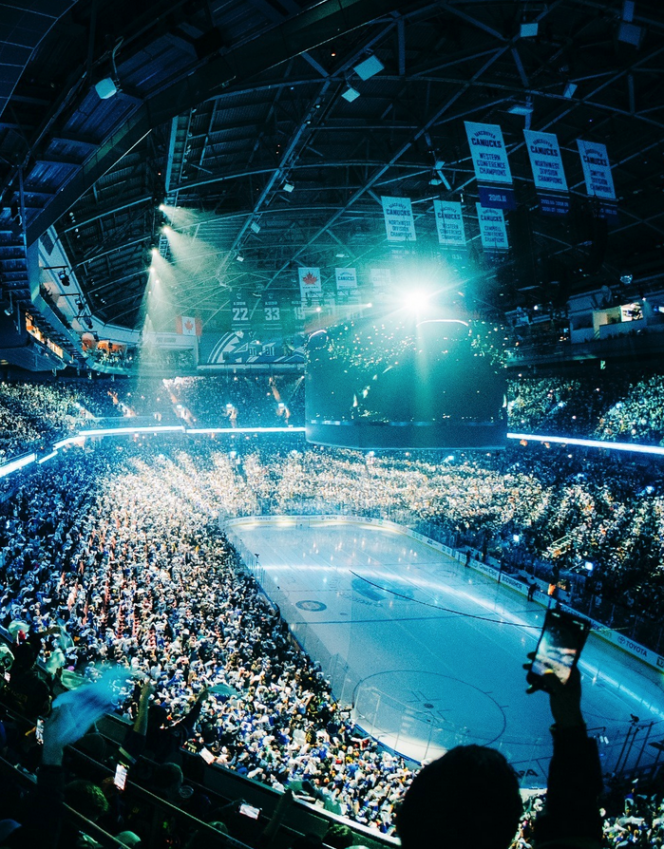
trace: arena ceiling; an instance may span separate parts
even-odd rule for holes
[[[231,292],[240,287],[250,295],[286,298],[298,293],[297,266],[363,265],[388,254],[380,196],[400,195],[412,198],[418,235],[416,263],[440,263],[431,205],[435,197],[463,201],[472,246],[460,272],[463,298],[492,310],[540,301],[563,302],[570,292],[617,282],[622,274],[633,275],[635,286],[649,286],[660,277],[664,227],[664,11],[659,0],[595,2],[591,0],[321,0],[143,0],[28,0],[21,11],[0,1],[0,287],[26,303],[30,298],[26,249],[54,225],[91,309],[101,320],[132,328],[141,322],[152,246],[176,267],[169,296],[180,314],[200,316],[210,330],[222,325]],[[506,139],[519,207],[509,218],[512,250],[491,264],[480,252],[474,211],[478,193],[463,123],[466,119],[500,124]],[[572,196],[571,214],[559,219],[540,215],[522,131],[528,120],[532,129],[558,133]],[[607,233],[586,193],[575,139],[605,142],[612,163],[620,216]],[[166,220],[157,208],[161,202],[180,208],[171,222],[180,236],[177,248],[160,231]],[[385,67],[364,81],[353,68],[374,54]],[[115,82],[116,95],[102,100],[94,86],[106,78]],[[522,23],[538,24],[535,37],[521,37]],[[351,102],[342,96],[350,85],[361,95]]]

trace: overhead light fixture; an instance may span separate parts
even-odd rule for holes
[[[84,316],[84,321],[88,329],[92,330],[94,326],[93,322],[90,316]]]
[[[342,93],[341,97],[350,103],[354,101],[360,97],[360,92],[351,86],[347,86],[347,87]]]
[[[433,176],[429,181],[429,185],[436,187],[442,185],[443,181],[438,177],[437,176]]]
[[[531,101],[524,102],[512,104],[508,110],[509,113],[524,116],[531,115],[533,111],[533,106]]]
[[[283,185],[283,191],[284,191],[288,193],[292,193],[293,192],[295,187],[293,183],[286,181]]]
[[[250,229],[255,233],[257,234],[260,232],[261,228],[259,224],[257,222],[253,221],[250,225]]]
[[[244,258],[243,255],[239,254],[236,256],[236,260],[239,262],[244,262]]]
[[[365,60],[354,66],[354,70],[362,80],[367,80],[384,69],[383,63],[374,55],[372,55]]]
[[[529,38],[536,37],[538,33],[538,22],[534,21],[535,22],[525,22],[521,23],[520,28],[520,38]]]
[[[635,8],[635,0],[624,0],[622,14],[622,19],[628,22],[632,22],[633,20]]]
[[[563,96],[568,99],[571,99],[578,87],[577,84],[568,81],[565,85],[563,93]]]
[[[617,38],[620,42],[632,45],[638,49],[641,45],[644,37],[645,32],[643,28],[627,21],[622,21],[619,26]]]
[[[100,80],[95,86],[95,89],[100,99],[105,100],[110,98],[117,94],[118,88],[115,82],[109,77]]]
[[[60,271],[59,278],[61,283],[63,287],[67,287],[70,286],[71,282],[69,276],[66,271],[62,271],[61,273]]]

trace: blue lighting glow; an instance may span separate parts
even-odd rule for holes
[[[532,434],[507,433],[507,438],[516,440],[533,441],[575,446],[606,449],[610,450],[623,451],[664,456],[664,447],[618,442],[607,442],[599,440]]]
[[[32,454],[26,455],[10,462],[0,467],[0,479],[22,468],[35,462],[36,456],[33,452]]]

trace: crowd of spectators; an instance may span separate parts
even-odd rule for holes
[[[608,441],[636,442],[650,444],[664,444],[664,378],[661,374],[635,373],[614,367],[611,371],[585,376],[520,377],[509,381],[508,394],[508,426],[511,431],[592,438]]]
[[[664,478],[656,466],[638,465],[626,458],[528,446],[490,454],[434,451],[379,455],[309,446],[296,434],[266,439],[238,435],[228,443],[208,439],[177,441],[141,439],[78,449],[27,477],[3,507],[0,528],[0,625],[20,621],[39,633],[57,626],[58,633],[44,636],[44,659],[94,681],[101,663],[129,664],[135,675],[151,680],[162,716],[190,718],[190,746],[208,749],[217,762],[282,791],[289,787],[381,833],[394,833],[394,812],[412,776],[411,765],[360,736],[343,705],[336,704],[322,670],[293,644],[285,624],[246,571],[218,526],[219,515],[348,512],[437,527],[457,545],[471,544],[501,558],[549,560],[558,569],[586,569],[585,587],[601,600],[616,598],[642,615],[662,618],[664,585],[660,571],[664,533]],[[294,380],[251,380],[223,381],[211,391],[209,382],[188,378],[157,382],[61,381],[46,385],[0,385],[0,404],[28,420],[47,422],[54,432],[111,411],[129,416],[172,412],[202,425],[236,414],[236,424],[269,424],[282,403],[302,412],[302,387]],[[533,407],[572,402],[562,384],[530,394]],[[49,693],[34,686],[24,688],[21,711],[35,718]],[[135,721],[139,704],[130,686],[119,692],[118,711]],[[610,834],[635,843],[653,839],[648,825],[629,839],[617,820]],[[639,390],[624,396],[628,409],[639,408]],[[655,405],[659,384],[653,380],[649,397]],[[528,843],[526,824],[519,839]]]

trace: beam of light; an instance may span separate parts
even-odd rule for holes
[[[652,446],[635,443],[612,442],[599,440],[532,434],[507,433],[507,438],[522,441],[534,441],[593,448],[597,448],[646,454],[651,454],[664,456],[664,447],[658,446]]]
[[[244,427],[230,428],[226,427],[212,428],[186,428],[186,434],[223,433],[302,433],[306,431],[306,427],[278,427]],[[152,430],[150,427],[146,430]]]
[[[93,429],[81,430],[77,433],[79,437],[105,436],[108,435],[121,435],[141,433],[185,432],[185,426],[170,425],[168,426],[134,427],[127,427],[100,429]]]
[[[212,244],[192,234],[185,234],[173,228],[163,230],[168,242],[172,259],[172,270],[175,277],[189,283],[193,279],[205,280],[213,277],[219,266],[220,260],[226,256],[226,252],[222,252]]]
[[[210,218],[209,214],[206,215],[189,208],[175,206],[164,203],[159,206],[160,211],[168,218],[173,228],[179,229],[194,226]]]
[[[35,462],[36,460],[36,455],[32,453],[19,458],[18,458],[0,467],[0,479],[10,474]]]

